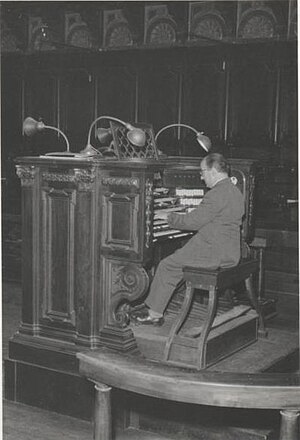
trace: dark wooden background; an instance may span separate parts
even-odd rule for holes
[[[288,206],[287,199],[297,198],[297,155],[298,133],[296,0],[257,2],[244,1],[168,2],[3,2],[1,6],[2,14],[1,38],[2,101],[1,139],[2,149],[2,208],[4,213],[12,216],[20,214],[20,184],[15,173],[14,159],[18,156],[36,155],[64,148],[63,141],[50,129],[29,139],[22,136],[22,122],[27,115],[64,130],[69,140],[72,151],[79,151],[86,145],[89,126],[98,115],[110,115],[124,120],[152,123],[155,134],[164,125],[179,122],[189,124],[208,135],[212,139],[214,147],[230,157],[246,157],[258,159],[261,164],[258,182],[258,218],[262,226],[284,229],[297,229],[297,213]],[[160,136],[158,146],[165,154],[199,156],[199,149],[190,131],[173,129]],[[9,225],[14,224],[15,217],[9,217]]]

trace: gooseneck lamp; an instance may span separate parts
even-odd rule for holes
[[[104,119],[114,121],[126,127],[127,131],[126,136],[130,143],[137,147],[143,147],[146,141],[146,137],[143,130],[135,127],[129,123],[123,121],[117,118],[110,116],[100,116],[93,121],[89,129],[88,137],[88,141],[86,146],[80,153],[86,156],[93,156],[98,154],[101,155],[101,153],[91,145],[91,135],[93,128],[97,122]],[[100,141],[100,142],[104,142],[112,136],[111,129],[100,128],[96,131],[96,135]]]
[[[58,152],[54,152],[46,153],[46,156],[68,156],[72,157],[75,156],[75,153],[70,152],[70,149],[69,142],[65,134],[59,129],[53,126],[45,125],[43,121],[37,121],[31,117],[27,117],[23,122],[23,134],[30,137],[39,132],[43,131],[44,129],[48,129],[53,130],[59,133],[63,138],[66,144],[66,150],[64,151]]]
[[[210,139],[206,136],[205,136],[203,132],[199,132],[194,128],[188,125],[180,123],[176,123],[165,126],[158,131],[155,137],[156,142],[158,138],[161,133],[166,130],[172,127],[184,127],[189,129],[193,131],[196,135],[197,142],[198,142],[203,149],[208,153],[211,148],[211,143]]]

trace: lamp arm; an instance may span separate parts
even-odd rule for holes
[[[156,141],[160,134],[167,129],[173,127],[183,127],[191,129],[196,135],[200,133],[194,128],[186,124],[181,124],[181,123],[179,124],[171,124],[166,126],[159,130],[155,137],[155,141]]]
[[[57,128],[52,126],[44,125],[43,129],[44,127],[44,129],[48,128],[46,129],[51,129],[56,131],[63,136],[64,139],[66,143],[67,147],[67,150],[69,153],[70,149],[69,142],[66,136],[61,130]]]
[[[91,125],[89,129],[88,138],[88,145],[90,145],[90,141],[92,130],[95,124],[100,120],[104,119],[111,120],[117,122],[118,122],[122,125],[128,128],[132,127],[131,126],[130,124],[126,123],[123,121],[117,118],[110,116],[101,116],[97,118],[96,118]]]

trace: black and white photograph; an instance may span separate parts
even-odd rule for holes
[[[298,0],[110,1],[5,1],[0,1],[1,39],[1,129],[2,325],[2,440],[300,440],[298,131]]]

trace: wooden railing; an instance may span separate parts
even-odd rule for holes
[[[134,355],[127,355],[102,349],[94,352],[79,353],[80,373],[95,383],[96,392],[95,411],[95,427],[94,436],[95,440],[111,440],[111,411],[110,393],[111,387],[122,389],[142,395],[179,402],[220,407],[262,409],[279,409],[281,416],[281,422],[279,440],[298,440],[298,419],[300,411],[300,375],[296,373],[263,373],[251,374],[201,371],[199,372],[180,369],[153,362]]]

